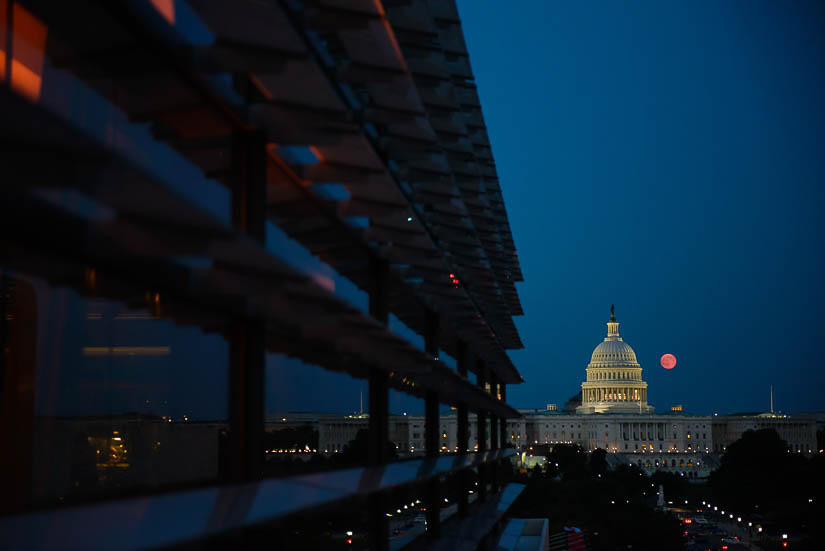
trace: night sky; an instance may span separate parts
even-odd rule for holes
[[[820,2],[530,2],[508,10],[502,2],[459,1],[463,27],[525,280],[518,288],[526,316],[516,319],[526,348],[510,354],[527,383],[511,389],[508,398],[518,407],[543,407],[547,402],[562,404],[579,390],[592,349],[605,337],[610,304],[615,303],[622,336],[635,349],[648,385],[650,401],[660,412],[679,402],[687,412],[702,413],[768,410],[770,385],[774,384],[775,408],[790,412],[825,409],[825,161],[825,6]],[[669,373],[658,365],[663,353],[674,353],[679,364]]]

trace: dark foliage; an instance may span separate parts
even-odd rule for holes
[[[589,468],[591,473],[596,474],[602,474],[606,473],[608,466],[606,458],[608,453],[604,449],[598,448],[590,454]]]
[[[667,513],[655,510],[655,492],[651,487],[651,480],[636,467],[621,466],[614,471],[605,471],[600,477],[579,471],[579,463],[569,451],[565,450],[559,456],[567,458],[566,473],[577,473],[575,477],[564,476],[563,481],[552,478],[551,473],[535,474],[521,478],[528,486],[510,510],[513,517],[548,518],[551,533],[561,532],[565,526],[576,526],[584,531],[593,550],[633,549],[640,550],[682,550],[685,545],[679,521]]]
[[[728,446],[720,467],[712,473],[710,481],[714,502],[736,511],[753,515],[770,531],[778,530],[792,533],[798,539],[794,543],[795,549],[819,549],[825,538],[822,523],[825,513],[825,458],[818,454],[810,458],[788,452],[787,445],[773,429],[745,432],[740,440]]]

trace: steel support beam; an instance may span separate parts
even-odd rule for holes
[[[255,480],[261,477],[263,464],[264,402],[266,343],[266,325],[264,321],[246,320],[235,323],[229,330],[229,439],[230,445],[229,476],[232,481],[241,482]],[[264,245],[265,242],[266,194],[266,140],[262,131],[238,132],[233,136],[231,157],[232,213],[233,227]]]
[[[458,453],[466,453],[469,448],[469,418],[467,405],[463,403],[456,404],[457,412],[457,441]],[[468,469],[464,469],[458,473],[458,512],[460,516],[466,516],[468,512],[468,495],[470,478]],[[460,376],[467,377],[469,358],[469,352],[467,344],[462,341],[458,341],[457,346],[457,369]]]
[[[373,367],[369,374],[368,465],[379,466],[388,461],[387,452],[390,445],[389,434],[389,377],[385,371]],[[384,325],[388,325],[389,305],[388,289],[389,267],[387,260],[371,257],[372,287],[369,297],[369,314]],[[369,544],[372,551],[385,551],[389,549],[389,524],[385,515],[387,507],[387,499],[385,494],[377,493],[369,496],[368,503]]]
[[[263,447],[264,421],[264,373],[266,352],[265,347],[266,330],[264,322],[245,321],[237,323],[230,331],[229,340],[229,377],[230,381],[229,414],[229,423],[230,459],[229,476],[233,482],[244,482],[259,479],[262,474],[264,452]]]
[[[477,432],[478,452],[483,452],[487,450],[487,428],[486,424],[487,418],[487,412],[483,411],[477,411]],[[478,492],[480,501],[485,499],[487,494],[487,471],[488,469],[486,465],[480,465],[478,469]],[[487,375],[487,369],[482,360],[478,359],[476,371],[477,377],[477,385],[484,391],[486,391]]]
[[[266,176],[267,164],[266,137],[264,131],[253,131],[249,132],[238,132],[233,135],[231,155],[232,189],[232,218],[234,227],[262,244],[265,240],[266,204]]]

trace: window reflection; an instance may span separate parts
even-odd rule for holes
[[[7,0],[0,0],[0,83],[4,82],[6,77],[6,67],[7,59],[6,54],[6,37],[8,32],[7,28],[8,20],[8,4]]]
[[[74,291],[52,286],[40,279],[2,270],[2,309],[5,313],[0,334],[6,345],[2,398],[2,426],[12,438],[0,477],[13,487],[13,500],[3,506],[10,510],[29,505],[59,503],[138,490],[143,488],[211,480],[219,476],[226,430],[227,405],[226,384],[227,346],[222,338],[156,318],[148,309],[130,307],[118,302],[81,297]]]
[[[42,81],[44,54],[48,27],[17,2],[13,2],[11,24],[12,33],[11,68],[10,80],[12,88],[32,101],[39,100]],[[5,2],[0,7],[7,14]],[[2,57],[5,65],[5,53]]]

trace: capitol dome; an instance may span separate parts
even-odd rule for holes
[[[639,365],[634,350],[626,343],[622,341],[620,337],[615,340],[608,336],[604,341],[597,346],[593,352],[590,364],[591,367],[601,367],[624,366],[638,367]]]
[[[611,316],[607,323],[608,331],[607,336],[594,350],[586,370],[587,376],[582,385],[582,405],[577,408],[577,413],[626,413],[630,412],[649,413],[654,409],[647,404],[647,385],[642,378],[642,369],[632,348],[624,342],[619,334],[619,324],[615,317],[613,305],[611,307]]]

